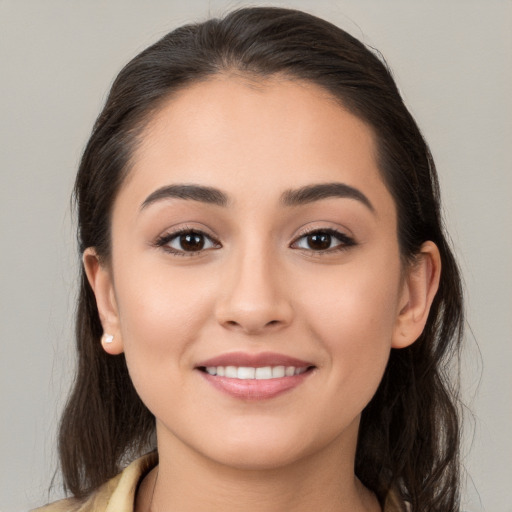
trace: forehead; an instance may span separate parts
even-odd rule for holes
[[[275,191],[276,197],[284,190],[306,186],[312,182],[328,182],[339,181],[358,188],[363,185],[371,195],[373,189],[382,193],[385,189],[377,167],[373,132],[364,122],[346,109],[324,89],[313,84],[279,77],[257,81],[231,75],[220,75],[208,80],[197,83],[180,91],[165,102],[148,123],[141,135],[140,142],[133,156],[131,171],[124,186],[132,186],[142,196],[166,184],[179,183],[196,183],[223,189],[234,194],[259,193],[268,195],[270,191]]]
[[[320,143],[341,145],[344,139],[350,144],[350,139],[357,138],[371,150],[369,157],[373,157],[373,132],[364,122],[344,108],[340,102],[324,89],[311,83],[278,76],[258,81],[236,75],[218,75],[206,81],[196,83],[172,96],[154,115],[142,134],[141,149],[137,156],[144,156],[144,150],[159,141],[169,143],[173,137],[179,139],[180,143],[189,143],[220,150],[236,149],[229,144],[243,141],[246,152],[262,146],[273,155],[279,152],[279,143],[309,143],[304,149],[314,149]],[[282,136],[279,140],[274,139],[275,135]]]

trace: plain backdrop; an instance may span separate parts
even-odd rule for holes
[[[96,0],[0,0],[0,279],[0,511],[22,511],[62,496],[57,475],[53,492],[47,492],[56,469],[55,436],[58,417],[71,381],[74,361],[72,329],[78,259],[74,242],[73,221],[69,200],[79,157],[114,76],[129,59],[175,26],[220,14],[248,2],[217,0],[158,1]],[[410,107],[431,146],[440,173],[447,223],[463,271],[468,299],[467,316],[470,327],[463,362],[463,389],[474,419],[467,418],[464,460],[467,471],[464,511],[511,512],[510,487],[512,483],[512,155],[512,2],[504,0],[290,0],[264,3],[300,8],[332,21],[384,54]]]

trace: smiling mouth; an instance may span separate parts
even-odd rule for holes
[[[249,401],[270,399],[299,387],[315,373],[317,366],[308,361],[287,355],[271,352],[252,353],[242,352],[231,352],[222,354],[199,363],[195,368],[204,379],[208,383],[221,392],[234,398]]]
[[[236,366],[232,365],[220,366],[197,366],[196,368],[207,382],[222,393],[239,400],[248,402],[269,400],[297,388],[314,373],[316,366],[309,365],[305,366],[278,365],[258,366]]]
[[[277,366],[249,367],[247,366],[215,366],[199,367],[198,369],[212,376],[224,377],[229,379],[248,380],[267,380],[278,379],[300,375],[312,370],[315,366],[308,366],[300,367],[279,365]]]

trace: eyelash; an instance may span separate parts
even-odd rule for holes
[[[295,247],[297,248],[319,257],[347,250],[348,248],[356,245],[356,241],[351,237],[335,229],[329,228],[321,228],[317,229],[314,229],[301,233],[290,246],[291,248],[301,240],[314,235],[327,235],[335,239],[340,243],[335,246],[327,249],[317,250],[306,248]]]
[[[168,245],[169,243],[183,235],[199,235],[210,241],[213,245],[212,249],[221,247],[220,242],[201,230],[197,229],[185,227],[181,229],[158,237],[154,245],[161,248],[165,251],[177,256],[191,257],[199,255],[200,253],[210,249],[210,248],[193,251],[176,250]]]
[[[154,245],[174,255],[179,256],[191,257],[196,256],[203,252],[214,248],[218,248],[222,247],[221,243],[200,229],[186,228],[186,227],[177,231],[165,234],[157,238]],[[316,256],[321,256],[346,250],[350,247],[357,245],[354,239],[339,231],[331,228],[315,229],[301,233],[290,245],[291,248],[298,249],[307,252]],[[177,250],[167,245],[181,236],[188,235],[198,235],[208,240],[212,243],[212,247],[202,248],[196,251]],[[327,235],[335,239],[340,243],[335,246],[325,249],[316,250],[309,248],[294,247],[303,239],[315,235]]]

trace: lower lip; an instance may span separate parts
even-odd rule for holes
[[[199,371],[205,379],[217,389],[235,398],[254,401],[270,399],[297,387],[309,377],[313,371],[309,370],[304,373],[288,377],[261,380],[255,379],[240,379],[215,376],[202,371]]]

